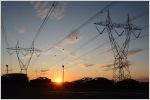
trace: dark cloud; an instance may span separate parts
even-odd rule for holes
[[[136,50],[132,50],[128,51],[128,55],[133,55],[140,52],[144,50],[145,49],[134,49]],[[111,49],[106,50],[108,51],[101,52],[98,54],[104,54],[109,52],[113,50]]]
[[[104,66],[102,67],[111,67],[115,64],[109,64]]]
[[[137,49],[135,50],[131,50],[127,53],[130,55],[133,55],[144,50],[145,49]]]
[[[41,70],[41,72],[47,72],[49,70]]]
[[[74,32],[70,33],[65,39],[65,42],[68,44],[74,44],[80,41],[81,37],[81,35],[80,37],[78,32]]]
[[[18,26],[20,27],[16,27],[16,31],[19,33],[25,33],[26,32],[26,28],[22,26]]]
[[[41,1],[43,2],[38,1],[34,2],[35,1],[31,1],[30,4],[34,6],[32,7],[36,10],[37,16],[41,18],[42,19],[44,19],[49,11],[50,7],[49,9],[49,3],[53,3],[52,2],[44,1],[45,2]],[[61,19],[64,17],[64,14],[66,6],[66,2],[57,2],[56,8],[55,8],[50,17],[52,19],[60,20]]]
[[[104,67],[104,71],[107,71],[115,69],[114,68],[113,69],[114,65],[115,64],[110,64],[103,66]],[[130,62],[132,61],[128,61],[128,63],[129,67],[131,64],[134,64]]]
[[[107,68],[102,71],[109,71],[114,69],[112,68]]]
[[[86,68],[94,66],[94,64],[83,64],[80,66]]]

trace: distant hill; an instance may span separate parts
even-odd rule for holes
[[[51,79],[50,79],[46,77],[39,77],[37,78],[32,80],[31,79],[29,83],[30,87],[50,87],[51,85]]]

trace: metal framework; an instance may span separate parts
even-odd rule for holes
[[[6,48],[9,55],[12,55],[15,51],[17,56],[17,57],[21,71],[22,73],[24,70],[27,75],[27,70],[29,66],[31,60],[33,56],[33,54],[36,54],[38,57],[41,53],[41,50],[37,49],[34,48],[34,42],[37,38],[41,32],[44,26],[48,20],[49,16],[51,16],[51,15],[54,11],[57,5],[57,2],[54,1],[48,11],[40,26],[37,31],[38,32],[34,35],[36,36],[34,37],[30,48],[23,48],[19,46],[19,41],[17,42],[16,47],[14,47],[10,48],[8,42],[5,29],[3,24],[3,20],[2,23],[2,27],[4,35],[5,40],[8,48]],[[20,58],[23,56],[28,56],[29,59],[25,62],[22,61],[24,60]],[[39,51],[40,53],[38,56]],[[11,51],[13,52],[10,52]],[[26,53],[23,53],[24,52]]]
[[[111,45],[112,50],[114,54],[114,63],[113,74],[113,78],[114,82],[120,81],[126,79],[130,79],[131,77],[130,71],[129,68],[129,64],[127,59],[129,44],[131,38],[131,34],[132,34],[137,38],[139,38],[140,34],[140,32],[137,34],[134,33],[134,31],[141,31],[141,28],[137,27],[137,26],[132,24],[128,13],[126,24],[125,22],[125,24],[119,23],[113,23],[110,16],[109,11],[108,9],[107,18],[105,22],[104,21],[95,23],[93,24],[96,24],[97,26],[101,26],[106,27],[101,31],[97,28],[99,27],[96,27],[97,31],[101,34],[104,33],[105,29],[108,34],[108,35]],[[122,45],[119,45],[116,40],[116,39],[113,34],[116,33],[118,37],[120,37],[124,35],[125,35],[125,40]],[[120,33],[117,32],[116,28],[121,28],[119,29],[124,30]]]
[[[36,49],[34,47],[34,42],[33,40],[32,44],[30,48],[23,48],[19,46],[19,40],[16,45],[16,47],[8,48],[6,48],[9,52],[10,50],[14,52],[15,50],[19,64],[21,71],[22,74],[23,70],[27,75],[27,70],[29,66],[29,65],[34,53],[37,55],[39,55],[37,53],[42,51],[38,49]],[[28,56],[29,59],[25,62],[22,62],[24,61],[20,58],[23,56]],[[27,53],[23,54],[24,50],[26,52]]]

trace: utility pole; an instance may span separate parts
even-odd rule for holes
[[[8,74],[8,65],[6,65],[6,71],[7,73],[5,74]]]
[[[100,32],[96,26],[97,31],[101,34],[104,33],[105,29],[107,31],[109,39],[111,44],[112,50],[114,54],[114,63],[113,74],[113,78],[114,82],[121,81],[125,79],[130,79],[131,77],[130,73],[129,66],[127,58],[129,45],[131,38],[131,34],[132,34],[136,37],[134,38],[138,38],[140,34],[140,32],[137,35],[133,32],[135,31],[141,31],[141,28],[137,27],[137,26],[132,24],[130,19],[129,14],[128,14],[126,23],[113,23],[110,16],[109,11],[108,9],[107,17],[106,21],[103,21],[95,23],[93,24],[97,24],[95,25],[106,27],[101,31]],[[121,37],[123,34],[124,33],[125,38],[124,38],[125,40],[122,45],[119,45],[117,41],[116,42],[116,37],[114,37],[114,33],[116,33],[118,37]],[[117,28],[119,28],[123,30],[121,33],[118,33],[116,29]]]
[[[64,84],[64,65],[62,65],[63,70],[62,77],[62,81]]]

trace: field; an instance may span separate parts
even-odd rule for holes
[[[141,90],[125,89],[124,90],[118,89],[110,89],[92,90],[86,90],[88,91],[82,90],[52,90],[41,88],[28,88],[8,89],[6,89],[6,88],[2,90],[2,98],[17,99],[19,98],[24,99],[40,99],[38,98],[45,99],[103,99],[101,98],[106,99],[132,99],[148,99],[149,97],[149,93],[147,88],[146,92],[145,90]]]

